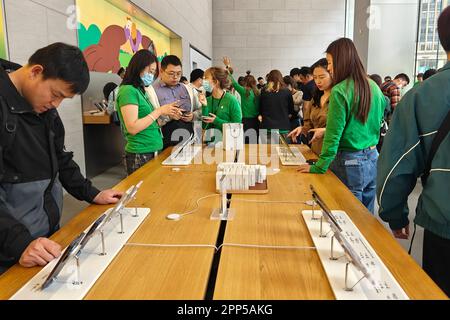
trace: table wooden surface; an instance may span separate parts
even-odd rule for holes
[[[83,124],[103,125],[107,125],[111,124],[111,117],[109,114],[105,113],[101,113],[91,114],[90,112],[87,112],[83,113]]]
[[[236,218],[227,224],[224,240],[225,244],[249,244],[253,245],[309,247],[314,246],[308,230],[301,214],[301,210],[312,210],[305,203],[289,204],[263,203],[263,201],[294,201],[305,202],[312,199],[309,186],[313,185],[331,210],[342,210],[347,212],[355,224],[366,238],[411,299],[446,299],[445,295],[390,234],[331,172],[324,175],[301,174],[291,167],[282,167],[281,172],[268,178],[270,192],[266,195],[245,196],[233,195],[230,207],[236,211]],[[335,299],[334,295],[324,272],[316,250],[243,248],[224,246],[220,259],[220,264],[215,288],[214,299],[276,299]],[[301,145],[300,149],[307,159],[315,156]],[[255,200],[259,202],[238,202],[241,200]]]
[[[211,211],[219,206],[219,197],[215,195],[215,175],[217,163],[200,164],[201,154],[196,159],[197,164],[184,167],[180,166],[178,172],[161,165],[171,151],[167,150],[114,188],[123,191],[140,181],[145,181],[137,197],[129,206],[151,207],[151,215],[146,219],[88,293],[85,299],[166,299],[199,300],[204,299],[216,252],[214,248],[219,232],[220,222],[210,220]],[[295,167],[282,167],[280,163],[281,172],[268,178],[270,193],[266,195],[234,195],[230,206],[238,212],[234,221],[227,222],[224,243],[288,246],[313,246],[312,241],[300,212],[310,208],[302,203],[276,204],[241,202],[236,200],[302,201],[310,200],[309,184],[313,184],[331,208],[346,211],[411,298],[416,299],[442,299],[447,298],[442,292],[407,254],[377,220],[373,218],[332,173],[321,175],[305,175],[297,173]],[[214,299],[335,299],[316,252],[312,250],[284,250],[226,247],[222,248],[214,295]],[[99,206],[93,205],[80,213],[51,238],[65,247],[110,206]],[[16,265],[0,277],[0,299],[8,299],[42,268],[27,269]],[[167,220],[166,215],[173,213],[183,213],[195,209],[197,200],[205,196],[212,196],[200,202],[198,211],[177,222]],[[244,156],[247,162],[259,162],[258,157],[247,151]],[[192,245],[192,247],[149,247],[144,245]],[[315,156],[307,148],[301,147],[307,159]],[[213,155],[221,156],[219,150],[207,150]]]

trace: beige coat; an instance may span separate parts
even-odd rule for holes
[[[327,101],[324,106],[320,107],[316,106],[313,102],[308,110],[304,110],[304,124],[302,132],[307,137],[309,130],[313,129],[322,128],[326,128],[329,101]],[[322,139],[314,141],[311,147],[312,151],[319,156],[321,153],[323,142],[323,137]]]

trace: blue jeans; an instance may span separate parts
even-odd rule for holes
[[[335,159],[331,164],[330,168],[334,173],[367,208],[374,215],[374,206],[376,195],[377,160],[379,155],[377,150],[369,148],[361,151],[353,152],[339,151]]]

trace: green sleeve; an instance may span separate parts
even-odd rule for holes
[[[211,109],[212,101],[211,97],[208,97],[207,100],[207,105],[202,107],[202,116],[209,116],[210,111]]]
[[[242,112],[241,107],[237,99],[233,99],[231,105],[230,103],[231,122],[234,123],[242,123]]]
[[[232,84],[235,89],[241,96],[246,95],[246,91],[248,91],[243,87],[236,81],[232,75],[229,76],[232,82]]]
[[[216,128],[220,128],[221,129],[225,123],[229,123],[229,122],[222,119],[218,117],[217,116],[213,123]]]
[[[417,127],[419,122],[416,117],[416,94],[412,92],[404,97],[399,104],[394,112],[390,127],[383,143],[383,149],[378,161],[377,178],[377,192],[378,202],[380,206],[379,214],[382,220],[389,223],[391,230],[398,230],[403,228],[409,224],[408,216],[409,212],[407,204],[409,196],[416,185],[418,176],[424,171],[425,165],[425,161],[422,149],[419,144],[422,139],[433,139],[434,136],[420,138],[420,129]]]
[[[347,119],[347,114],[349,109],[348,102],[344,93],[334,89],[330,97],[329,108],[327,119],[326,131],[321,154],[317,163],[311,167],[310,172],[322,174],[325,173],[336,156],[342,135],[346,125]]]
[[[128,86],[122,86],[120,87],[117,99],[117,107],[120,108],[126,105],[138,105],[139,107],[139,96],[138,89],[137,89],[132,86],[126,85]]]

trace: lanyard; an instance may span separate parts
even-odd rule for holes
[[[212,103],[213,115],[214,113],[217,117],[217,111],[219,110],[217,110],[220,106],[221,102],[224,97],[226,93],[225,90],[224,92],[219,100],[218,104],[216,109],[214,109],[214,101],[217,100],[213,98]]]

